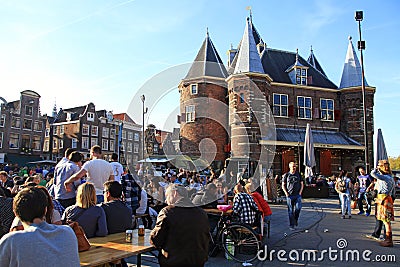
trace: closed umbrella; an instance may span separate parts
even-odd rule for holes
[[[376,167],[378,165],[378,161],[381,160],[388,160],[387,152],[386,149],[382,133],[381,129],[379,127],[377,134],[375,146],[375,158],[374,163],[375,163],[374,167]]]
[[[312,169],[315,165],[316,167],[314,148],[313,138],[311,128],[309,123],[307,123],[304,145],[304,156],[305,174],[305,178],[312,177],[313,173]]]

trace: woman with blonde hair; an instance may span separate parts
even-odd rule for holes
[[[392,234],[391,221],[394,221],[394,212],[393,201],[392,197],[395,186],[394,180],[391,175],[391,172],[388,160],[378,160],[378,166],[371,172],[371,176],[377,180],[375,186],[378,194],[375,203],[377,204],[376,209],[376,219],[383,222],[385,226],[386,231],[385,236],[385,240],[380,242],[380,245],[386,247],[393,247]]]
[[[97,200],[95,188],[93,183],[86,182],[80,185],[77,190],[76,200],[76,204],[68,207],[65,211],[62,217],[63,223],[68,223],[72,221],[77,221],[84,230],[87,237],[89,238],[97,236],[106,236],[108,232],[107,228],[106,217],[104,210],[100,207],[95,205]]]

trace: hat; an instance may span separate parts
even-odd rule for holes
[[[23,178],[24,177],[29,177],[29,175],[28,174],[24,174]]]

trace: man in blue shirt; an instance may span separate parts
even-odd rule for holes
[[[359,211],[358,215],[360,215],[364,214],[364,207],[363,200],[365,200],[367,204],[367,209],[365,215],[369,217],[371,210],[371,199],[367,198],[365,192],[366,194],[366,189],[368,188],[371,183],[371,179],[369,175],[365,171],[364,167],[360,167],[359,170],[360,175],[356,178],[358,178],[359,187],[358,200],[358,205]]]

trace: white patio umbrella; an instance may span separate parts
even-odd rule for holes
[[[381,129],[379,128],[376,136],[375,149],[374,161],[375,165],[371,167],[374,168],[378,165],[378,161],[381,160],[388,160],[388,158],[384,140],[383,137]]]
[[[312,169],[315,165],[316,167],[314,148],[313,138],[311,128],[309,123],[307,123],[304,145],[304,156],[305,174],[305,178],[312,177],[313,173]]]

